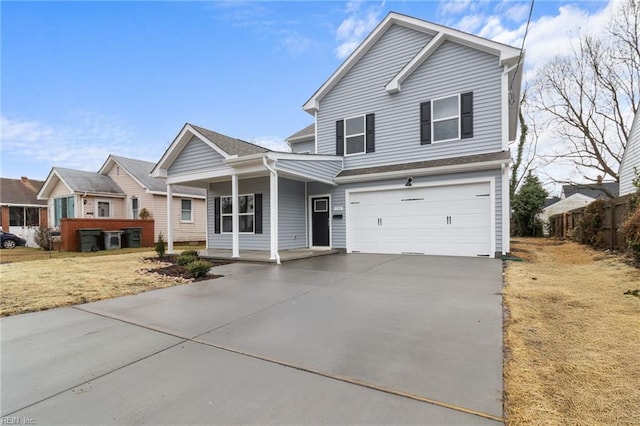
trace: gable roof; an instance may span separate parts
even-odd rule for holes
[[[110,154],[101,169],[97,172],[105,176],[115,163],[122,168],[143,188],[150,192],[167,194],[166,183],[164,179],[152,177],[150,174],[156,163],[135,159]],[[173,194],[192,195],[201,197],[205,197],[206,193],[204,189],[197,188],[179,185],[173,185],[172,190]]]
[[[571,184],[562,186],[562,192],[565,198],[567,198],[574,194],[578,193],[594,199],[603,199],[601,198],[610,199],[612,194],[614,197],[618,195],[619,185],[617,182],[605,182],[600,184],[584,184],[586,185]]]
[[[225,159],[269,152],[266,148],[235,138],[230,137],[214,131],[198,126],[186,122],[181,130],[171,143],[159,161],[156,163],[151,172],[152,176],[157,177],[161,175],[160,169],[168,169],[191,139],[194,135],[221,155]]]
[[[315,138],[315,123],[312,123],[307,126],[288,137],[286,140],[287,143],[294,143],[299,141],[311,139]]]
[[[311,114],[318,110],[320,102],[333,88],[377,42],[392,25],[399,25],[433,35],[434,39],[423,48],[387,85],[387,90],[392,92],[399,91],[401,82],[405,79],[423,63],[443,41],[448,40],[461,44],[498,56],[501,64],[506,65],[516,65],[520,59],[522,51],[520,49],[457,30],[437,24],[393,12],[390,12],[384,19],[315,93],[303,106],[304,110]],[[522,73],[522,67],[520,67],[516,76],[518,91]]]
[[[60,181],[68,188],[70,192],[81,193],[96,194],[110,196],[124,197],[125,193],[122,190],[110,177],[93,172],[71,169],[57,167],[53,167],[43,185],[37,195],[38,199],[44,199],[48,198],[55,185]]]
[[[0,178],[0,204],[7,205],[42,205],[46,206],[46,202],[37,199],[37,193],[44,183],[44,181],[36,180],[31,180],[26,177],[19,179]]]

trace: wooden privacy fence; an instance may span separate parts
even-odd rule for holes
[[[631,208],[630,204],[633,194],[605,201],[604,210],[604,219],[602,229],[602,246],[612,250],[616,249],[625,250],[627,246],[626,242],[620,233],[620,229]],[[585,206],[568,212],[549,217],[550,225],[550,236],[558,238],[564,238],[571,236],[581,239],[581,235],[577,235],[580,231],[578,225],[584,214]]]

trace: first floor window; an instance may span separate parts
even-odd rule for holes
[[[74,213],[75,209],[74,197],[73,196],[69,197],[55,198],[54,201],[54,223],[57,228],[60,224],[60,220],[64,218],[71,218],[76,217]]]
[[[134,196],[131,200],[132,218],[134,219],[138,219],[139,213],[139,200],[135,197]]]
[[[184,222],[193,222],[192,201],[191,199],[182,199],[181,202],[181,221]]]
[[[32,207],[16,207],[14,206],[9,208],[10,222],[10,226],[30,227],[39,225],[39,209]]]
[[[111,217],[111,211],[110,207],[111,203],[108,201],[98,201],[97,204],[97,217],[99,217],[106,218]]]
[[[254,233],[255,211],[255,199],[254,194],[248,194],[246,195],[240,195],[238,198],[239,203],[238,207],[239,215],[239,233]],[[231,233],[233,228],[232,221],[232,197],[227,196],[225,197],[220,197],[221,205],[221,228],[223,233]]]

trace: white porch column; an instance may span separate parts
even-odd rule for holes
[[[239,215],[238,178],[237,174],[233,174],[232,177],[232,258],[239,258]]]
[[[270,259],[279,263],[278,248],[278,177],[275,172],[271,172],[270,175]]]
[[[172,222],[173,215],[172,210],[173,204],[172,185],[167,183],[167,233],[166,237],[167,243],[167,252],[171,254],[173,251],[173,220]]]

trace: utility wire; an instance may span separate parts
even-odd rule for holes
[[[515,101],[513,93],[513,84],[519,68],[521,64],[524,50],[525,41],[527,37],[531,20],[533,10],[534,6],[535,0],[531,0],[531,3],[529,12],[526,26],[521,45],[520,53],[518,59],[514,73],[509,86],[509,103],[513,104]]]

